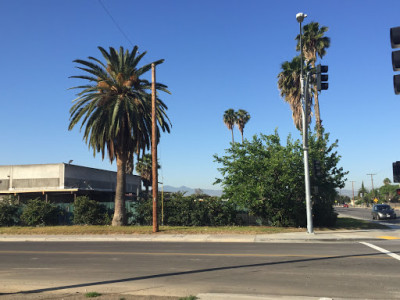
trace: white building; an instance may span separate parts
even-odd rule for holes
[[[87,195],[95,200],[103,202],[109,202],[114,201],[116,182],[116,172],[63,163],[56,164],[15,165],[6,165],[0,166],[0,197],[6,195],[15,195],[22,201],[26,199],[32,199],[40,197],[44,200],[52,202],[72,202],[76,196]],[[141,176],[126,174],[126,192],[127,200],[134,200],[141,190]]]

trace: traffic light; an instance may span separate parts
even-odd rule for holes
[[[329,86],[328,82],[328,74],[323,74],[328,72],[328,67],[329,66],[325,65],[318,64],[316,67],[317,85],[317,90],[319,91],[323,90],[327,90]]]
[[[393,162],[393,182],[398,183],[400,183],[400,161],[395,161],[397,162]]]
[[[394,50],[396,48],[400,48],[400,27],[394,27],[390,29],[390,32],[391,46]],[[400,71],[400,50],[398,51],[392,51],[392,63],[393,71]],[[394,75],[393,78],[394,91],[396,95],[400,94],[400,75]]]

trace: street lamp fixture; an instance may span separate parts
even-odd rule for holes
[[[300,12],[296,14],[296,18],[299,23],[302,23],[307,16],[308,15],[301,12]]]

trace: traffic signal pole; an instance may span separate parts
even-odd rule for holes
[[[304,19],[307,15],[299,12],[296,16],[297,21],[299,22],[300,30],[300,52],[301,62],[300,85],[301,96],[302,112],[302,125],[303,147],[304,170],[305,182],[306,211],[307,221],[307,233],[312,234],[314,233],[313,229],[312,208],[311,201],[309,167],[308,142],[308,120],[309,94],[310,96],[309,90],[310,72],[307,72],[306,78],[304,81],[303,62],[303,56],[302,33],[302,23]]]
[[[307,72],[306,78],[304,83],[304,78],[302,75],[301,82],[301,88],[302,110],[302,124],[303,146],[304,172],[305,180],[305,188],[306,206],[307,228],[307,233],[312,234],[314,233],[313,228],[312,207],[311,200],[309,168],[308,128],[308,114],[310,101],[309,100],[309,90],[310,72]]]

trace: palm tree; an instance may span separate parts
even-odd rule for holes
[[[302,39],[303,47],[303,52],[305,57],[311,64],[313,68],[315,68],[315,64],[318,56],[321,60],[326,53],[326,49],[330,47],[330,38],[323,35],[328,31],[328,27],[320,26],[318,22],[311,22],[303,27],[303,35]],[[314,85],[314,95],[315,101],[314,108],[317,128],[318,136],[321,137],[321,132],[322,122],[320,116],[320,114],[317,85]],[[296,39],[298,43],[296,49],[298,52],[300,49],[300,35],[297,35]]]
[[[278,87],[280,91],[280,95],[285,101],[289,103],[292,111],[292,117],[295,125],[298,130],[302,131],[302,112],[301,93],[300,80],[301,60],[300,56],[295,56],[292,61],[285,61],[281,66],[281,71],[278,75]],[[309,124],[311,119],[311,111],[309,106],[307,114]]]
[[[140,158],[139,158],[136,164],[136,170],[139,174],[140,175],[146,190],[146,194],[148,195],[149,188],[152,184],[152,155],[150,154],[145,154]],[[158,163],[157,166],[158,170],[161,167]]]
[[[383,184],[386,186],[391,184],[391,180],[389,178],[385,178],[383,181]]]
[[[236,114],[234,110],[233,109],[230,109],[226,110],[223,116],[223,121],[228,128],[232,133],[232,143],[234,143],[234,140],[233,129],[236,122]]]
[[[242,109],[239,109],[236,113],[236,123],[241,133],[242,139],[242,144],[243,142],[243,134],[244,128],[246,124],[250,119],[250,114],[246,111]]]
[[[115,195],[115,210],[112,222],[113,226],[125,224],[125,201],[126,165],[130,152],[149,147],[151,138],[151,95],[147,92],[151,90],[151,82],[140,77],[151,69],[151,64],[138,68],[138,64],[146,53],[144,52],[138,55],[138,47],[134,46],[131,52],[121,47],[118,52],[110,46],[108,53],[103,47],[98,47],[106,62],[90,56],[87,60],[73,60],[80,66],[76,67],[88,74],[70,77],[86,80],[84,85],[73,87],[80,90],[70,110],[70,119],[69,130],[72,130],[77,123],[81,122],[81,129],[85,126],[83,135],[86,143],[93,149],[94,157],[97,152],[101,152],[103,160],[106,153],[111,162],[115,159],[117,164],[117,181]],[[157,125],[163,131],[170,132],[170,122],[166,114],[167,106],[157,97]],[[156,89],[169,93],[165,85],[157,82]],[[155,65],[161,64],[164,60],[154,61]]]

